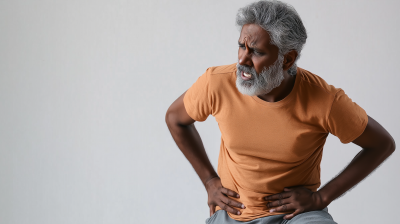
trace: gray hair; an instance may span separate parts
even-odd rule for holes
[[[257,24],[269,33],[271,39],[271,43],[279,48],[279,54],[285,54],[292,50],[296,50],[298,54],[294,64],[289,68],[288,73],[291,75],[296,75],[297,66],[296,62],[300,57],[300,53],[307,38],[306,30],[296,10],[291,5],[275,0],[270,1],[260,1],[252,3],[238,10],[236,17],[236,24],[239,28],[240,31],[244,24]]]

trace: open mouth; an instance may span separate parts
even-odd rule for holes
[[[252,75],[248,73],[241,71],[241,78],[244,80],[248,80],[252,79]]]

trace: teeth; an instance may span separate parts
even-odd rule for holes
[[[251,77],[251,74],[245,73],[246,72],[243,73],[245,77]]]

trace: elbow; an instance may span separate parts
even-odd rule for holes
[[[173,124],[176,123],[176,113],[169,108],[166,113],[165,116],[165,121],[168,127],[170,127],[172,123]]]
[[[168,126],[169,126],[171,117],[171,111],[168,109],[165,115],[165,121],[167,125]]]
[[[385,142],[385,146],[386,152],[387,157],[388,157],[395,151],[396,145],[394,140],[390,134]]]
[[[390,135],[390,154],[391,154],[395,151],[396,145],[394,140]]]

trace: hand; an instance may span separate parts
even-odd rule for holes
[[[272,195],[265,197],[265,200],[272,202],[267,203],[267,208],[274,208],[269,210],[272,212],[283,212],[291,210],[296,210],[292,214],[284,216],[284,219],[290,219],[299,214],[305,212],[317,210],[321,210],[327,206],[323,201],[321,196],[319,192],[313,192],[307,188],[302,186],[298,186],[300,187],[284,188],[284,191],[278,194]]]
[[[245,208],[246,207],[242,204],[226,196],[228,195],[232,197],[238,198],[241,197],[237,193],[222,186],[221,181],[219,177],[214,177],[206,182],[205,184],[208,195],[208,204],[210,208],[210,218],[215,212],[215,208],[217,205],[222,209],[233,214],[240,215],[240,211],[237,210],[231,207]]]

